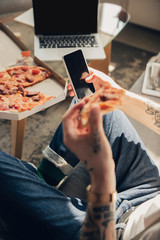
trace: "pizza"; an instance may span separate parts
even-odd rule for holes
[[[126,92],[122,89],[118,89],[111,86],[110,83],[107,82],[104,86],[91,96],[86,104],[85,104],[80,113],[80,116],[81,122],[83,126],[87,126],[88,125],[90,110],[93,104],[97,103],[99,105],[102,116],[103,115],[109,112],[113,111],[122,104],[123,97],[125,93]]]
[[[22,91],[23,87],[19,85],[15,86],[15,85],[9,82],[10,83],[0,83],[0,95],[11,95],[16,93],[21,89]]]
[[[22,86],[27,87],[32,85],[43,80],[47,79],[51,74],[47,69],[42,67],[34,66],[22,65],[24,66],[17,66],[6,69],[6,71],[9,75],[11,77],[11,81],[14,81],[15,85],[20,83]],[[1,82],[1,77],[0,79],[0,84]]]
[[[17,66],[8,68],[4,71],[0,72],[0,111],[8,111],[21,112],[23,111],[30,110],[34,107],[39,105],[43,105],[46,101],[56,97],[53,96],[49,97],[42,93],[35,91],[29,91],[25,89],[25,88],[48,78],[51,74],[48,70],[42,67],[34,66],[30,66],[24,65],[22,66]]]
[[[7,84],[8,82],[8,85],[11,81],[11,77],[8,73],[7,71],[4,71],[0,72],[0,84]]]
[[[51,97],[44,95],[44,94],[37,91],[26,91],[20,92],[22,91],[18,91],[13,94],[6,94],[0,95],[0,110],[3,111],[20,112],[28,110],[30,110],[35,107],[39,105],[42,105],[47,101],[55,97]]]

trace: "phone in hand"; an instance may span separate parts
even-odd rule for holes
[[[83,54],[82,49],[81,51],[80,49],[63,56],[63,61],[67,71],[69,79],[70,79],[72,84],[73,90],[77,99],[81,99],[94,93],[95,91],[94,87],[92,83],[86,83],[85,81],[85,77],[86,79],[90,75],[86,61]]]

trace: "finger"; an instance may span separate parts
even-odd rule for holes
[[[98,130],[96,129],[101,129],[103,127],[102,124],[102,118],[99,105],[98,104],[94,104],[90,111],[90,115],[89,119],[91,131],[91,132],[95,133],[94,132]]]
[[[65,120],[70,118],[71,120],[76,114],[78,117],[78,114],[76,113],[80,112],[80,111],[85,103],[83,102],[85,101],[80,101],[80,102],[74,105],[72,106],[74,107],[72,107],[66,111],[67,112],[63,115],[62,120],[65,121]]]
[[[74,97],[75,95],[74,91],[72,90],[68,92],[68,93],[70,97]]]
[[[85,79],[86,82],[89,83],[93,82],[94,81],[96,76],[95,76],[94,72],[93,74]]]
[[[80,111],[84,104],[84,102],[83,101],[76,104],[72,107],[63,115],[62,119],[62,123],[64,134],[64,143],[67,144],[67,142],[75,137],[76,137],[77,131],[78,126],[79,122]]]
[[[84,80],[91,75],[87,72],[83,72],[81,76],[80,80]]]
[[[91,97],[92,96],[87,96],[83,98],[84,103],[86,104],[89,100]]]
[[[74,89],[72,88],[72,84],[70,82],[67,86],[68,91],[69,90],[70,90]]]

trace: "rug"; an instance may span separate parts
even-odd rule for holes
[[[113,40],[112,45],[111,66],[115,67],[114,68],[110,75],[120,86],[126,89],[130,89],[144,71],[146,67],[146,65],[150,58],[156,54],[150,52],[139,49]]]
[[[33,163],[38,166],[42,157],[42,151],[49,143],[56,129],[61,121],[62,115],[67,109],[71,101],[71,97],[67,97],[66,100],[30,117],[28,117],[26,123],[26,127],[24,141],[23,154],[22,159]],[[120,43],[116,41],[113,41],[112,47],[111,66],[112,70],[110,74],[113,79],[121,86],[126,89],[130,89],[135,82],[139,77],[145,69],[146,65],[149,60],[155,54],[139,49]],[[11,128],[9,120],[0,119],[0,150],[11,153]],[[61,67],[61,63],[56,69],[57,73],[63,74]]]

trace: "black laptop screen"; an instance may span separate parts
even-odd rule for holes
[[[80,33],[82,34],[93,33],[97,33],[97,26],[98,0],[32,0],[33,4],[34,15],[35,29],[35,34],[48,34],[52,35],[56,34],[60,35],[61,34],[76,34]]]

